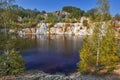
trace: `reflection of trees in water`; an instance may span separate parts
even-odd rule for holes
[[[74,54],[74,53],[76,50],[80,50],[79,49],[82,44],[81,45],[82,41],[82,36],[78,36],[66,35],[49,35],[51,36],[43,35],[37,35],[37,41],[39,48],[41,48],[43,51],[45,49],[51,52],[54,52],[52,54],[56,53],[61,54],[65,56],[66,54],[66,56]],[[75,52],[77,53],[80,51]]]
[[[49,35],[51,36],[47,35],[33,35],[30,34],[26,35],[22,35],[21,37],[14,35],[7,35],[7,45],[5,39],[6,39],[4,35],[0,35],[1,39],[0,37],[0,50],[2,51],[6,49],[6,45],[8,49],[12,49],[14,48],[16,50],[21,50],[19,51],[24,50],[29,48],[33,48],[36,47],[40,49],[41,50],[45,50],[51,53],[52,54],[59,54],[65,56],[69,56],[74,54],[75,50],[76,52],[77,53],[80,51],[76,51],[77,50],[79,50],[82,44],[82,42],[83,36],[79,36],[65,35]]]
[[[20,51],[34,46],[35,43],[36,42],[30,39],[25,38],[21,38],[15,35],[8,35],[0,34],[0,52],[4,52],[5,50],[9,50],[14,49]]]

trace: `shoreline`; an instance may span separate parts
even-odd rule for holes
[[[120,76],[119,75],[109,74],[103,75],[105,74],[101,75],[93,75],[89,74],[85,75],[81,75],[79,72],[72,73],[68,75],[63,74],[65,73],[61,73],[51,74],[47,73],[37,70],[32,70],[30,71],[26,71],[18,75],[12,76],[8,76],[0,77],[0,80],[120,80]]]

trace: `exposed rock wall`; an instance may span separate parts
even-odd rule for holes
[[[84,26],[80,23],[57,23],[52,27],[50,28],[48,27],[50,23],[40,23],[34,28],[26,28],[19,31],[18,30],[18,34],[52,34],[50,35],[57,34],[55,35],[62,34],[68,34],[72,35],[70,34],[79,35],[88,35],[86,34],[90,35],[92,33],[92,29],[91,28],[87,29],[88,28]]]

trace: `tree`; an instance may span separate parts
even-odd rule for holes
[[[104,22],[105,21],[107,21],[112,19],[111,15],[107,13],[108,14],[105,14]]]
[[[58,21],[58,17],[55,15],[51,13],[48,13],[48,15],[46,21],[46,22],[51,23],[56,23]]]
[[[25,67],[25,64],[22,57],[19,53],[20,52],[14,51],[16,50],[12,50],[8,53],[2,54],[0,57],[0,76],[7,75],[12,75],[17,74],[23,71],[24,71]]]
[[[46,11],[43,10],[41,13],[42,14],[46,14]]]
[[[9,24],[12,23],[12,19],[16,19],[12,17],[14,16],[12,15],[14,15],[10,9],[10,8],[7,7],[10,6],[12,3],[13,2],[16,0],[0,0],[0,7],[2,10],[1,15],[0,13],[0,17],[2,20],[1,19],[2,23],[1,21],[0,23],[4,24],[2,26],[6,28],[11,25]]]
[[[84,20],[83,22],[83,26],[87,27],[87,30],[89,28],[88,21],[89,20]]]
[[[95,20],[97,12],[97,8],[93,8],[91,9],[86,12],[86,16],[89,17],[91,17],[92,20]]]
[[[42,20],[44,20],[44,19],[40,14],[37,14],[35,20],[36,18],[37,23],[38,22]]]
[[[116,21],[117,19],[119,22],[120,18],[120,14],[116,14],[114,17]]]
[[[70,13],[69,18],[74,18],[78,19],[84,15],[82,14],[86,13],[82,10],[78,8],[71,6],[65,6],[65,8],[64,6],[62,10],[66,12]]]
[[[97,52],[96,61],[96,70],[97,72],[99,70],[98,66],[99,68],[99,61],[100,47],[100,39],[102,35],[102,25],[104,28],[105,26],[103,26],[103,24],[102,23],[104,19],[105,15],[105,14],[109,13],[109,4],[108,0],[98,0],[97,5],[98,3],[98,13],[102,14],[101,15],[100,22],[101,23],[97,25],[101,25],[98,27],[99,32],[98,33],[97,31],[98,35],[96,35],[97,40],[96,38],[97,42],[97,47],[96,54]],[[105,34],[104,32],[103,34]],[[96,34],[96,33],[95,32],[95,34]]]
[[[0,8],[6,8],[14,2],[16,0],[0,0]]]
[[[88,36],[85,37],[84,41],[83,41],[83,46],[82,46],[82,49],[80,50],[80,59],[81,61],[78,63],[78,71],[81,72],[82,74],[90,73],[90,72],[93,72],[95,70],[95,64],[96,62],[95,61],[96,59],[95,55],[93,54],[94,51],[93,51],[94,48],[93,48],[93,45],[91,43],[93,43],[91,42],[91,38]],[[91,43],[90,42],[91,42]]]
[[[109,8],[109,4],[108,0],[98,0],[98,4],[99,8],[98,9],[98,13],[100,13],[101,14],[100,21],[97,23],[95,25],[92,36],[88,36],[84,42],[82,50],[80,52],[80,56],[81,60],[78,65],[79,69],[79,71],[83,73],[90,72],[95,72],[99,73],[102,69],[103,70],[106,72],[113,71],[116,67],[116,66],[118,63],[120,59],[118,55],[118,47],[117,43],[115,39],[115,31],[113,27],[112,25],[111,27],[111,24],[105,21],[104,22],[104,17],[109,11],[108,12]]]

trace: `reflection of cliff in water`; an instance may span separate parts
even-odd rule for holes
[[[54,53],[58,53],[62,51],[63,51],[61,54],[65,52],[63,50],[67,51],[67,53],[72,54],[72,52],[73,52],[80,49],[80,48],[82,44],[81,45],[83,38],[83,36],[79,36],[65,35],[49,35],[51,36],[47,35],[37,35],[27,34],[29,35],[25,34],[27,35],[21,37],[30,39],[35,40],[36,44],[37,47],[42,49],[46,49],[48,51],[52,51],[50,50],[55,49],[54,52]]]
[[[65,52],[70,54],[72,50],[73,52],[76,50],[73,50],[78,48],[75,46],[80,46],[79,43],[77,43],[76,39],[77,41],[77,37],[73,36],[75,37],[69,36],[65,36],[57,35],[55,36],[49,36],[51,37],[45,36],[39,36],[39,38],[37,40],[39,47],[43,48],[44,49],[45,48],[50,51],[55,48],[54,52],[55,50],[56,52],[55,53],[63,52],[60,54],[64,53],[64,49],[66,51],[68,52]]]

